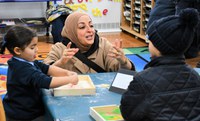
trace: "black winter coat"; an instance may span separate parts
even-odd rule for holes
[[[185,65],[185,60],[183,56],[175,57],[169,56],[167,57],[160,57],[153,59],[150,63],[146,65],[145,70],[136,74],[133,80],[130,84],[127,91],[122,95],[121,103],[120,108],[122,115],[126,121],[132,121],[200,121],[200,77],[198,73],[192,68],[186,64]]]

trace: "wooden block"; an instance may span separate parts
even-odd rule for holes
[[[102,106],[90,107],[90,116],[92,117],[97,121],[124,121],[123,117],[122,116],[118,105],[106,105]]]
[[[94,95],[96,93],[96,89],[89,75],[80,75],[78,76],[79,80],[79,81],[77,85],[68,84],[60,87],[56,88],[53,89],[53,95],[56,96],[74,96],[78,95],[76,96],[81,95]]]

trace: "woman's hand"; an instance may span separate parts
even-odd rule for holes
[[[71,44],[73,43],[69,42],[66,47],[66,48],[63,52],[62,56],[60,60],[61,64],[65,64],[80,50],[77,48],[71,48]]]
[[[115,46],[113,46],[109,51],[108,57],[109,56],[113,58],[116,58],[122,65],[126,63],[126,61],[127,61],[123,51],[122,49]]]
[[[120,39],[121,40],[117,39],[116,39],[113,44],[113,46],[109,51],[109,55],[108,53],[109,56],[117,59],[122,65],[128,62],[127,61],[127,60],[122,48],[122,40]]]
[[[114,44],[112,45],[122,49],[122,39],[114,39],[116,40],[111,44]]]

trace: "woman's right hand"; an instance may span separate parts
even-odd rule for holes
[[[73,43],[69,42],[67,45],[65,50],[64,50],[61,58],[60,61],[62,64],[66,64],[79,50],[78,48],[71,48],[71,44]]]

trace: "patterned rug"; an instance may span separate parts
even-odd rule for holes
[[[142,71],[144,67],[150,60],[150,54],[148,50],[148,47],[140,47],[136,48],[125,48],[123,49],[125,54],[134,64],[137,72]],[[8,60],[13,56],[9,54],[4,54],[6,55],[0,55],[0,95],[3,99],[5,92],[6,94],[6,78],[8,77],[6,77],[8,65],[7,67],[7,60]],[[45,57],[46,59],[47,54],[48,53],[38,53],[37,58],[35,59],[40,60],[42,61]],[[200,76],[200,68],[194,68],[199,74]]]

